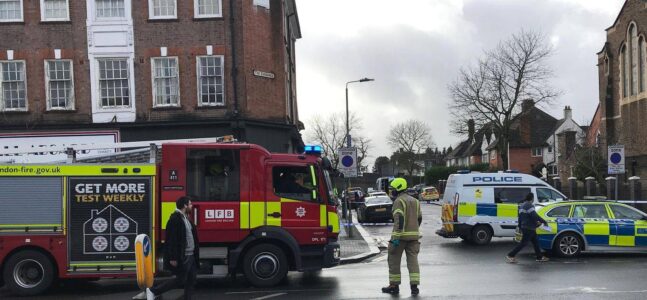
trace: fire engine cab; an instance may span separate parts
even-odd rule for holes
[[[175,210],[175,200],[186,195],[193,197],[193,211],[190,217],[197,227],[200,244],[200,273],[220,277],[241,272],[254,286],[265,287],[275,285],[285,278],[288,271],[306,271],[332,267],[339,264],[340,248],[338,243],[339,223],[330,176],[332,169],[329,159],[320,157],[321,148],[307,146],[304,154],[274,154],[257,145],[223,141],[190,141],[125,143],[109,145],[92,145],[66,150],[70,157],[66,163],[44,165],[38,164],[0,164],[0,282],[18,295],[35,295],[47,290],[57,278],[78,278],[131,277],[135,275],[135,236],[144,233],[151,237],[157,264],[156,272],[162,271],[166,221]],[[74,151],[105,148],[122,149],[149,146],[150,161],[146,163],[74,163]],[[41,149],[21,149],[23,154],[61,150],[45,148]]]

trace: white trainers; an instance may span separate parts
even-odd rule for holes
[[[151,288],[146,288],[146,299],[149,300],[155,300],[156,296],[155,295],[150,289]]]
[[[506,256],[506,261],[507,263],[511,263],[512,264],[517,263],[517,261],[515,257]]]

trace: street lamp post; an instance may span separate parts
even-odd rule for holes
[[[363,78],[361,79],[347,82],[345,91],[346,93],[346,143],[347,147],[351,147],[352,146],[350,134],[349,123],[349,110],[348,91],[348,85],[351,83],[355,83],[360,82],[358,83],[373,81],[375,80],[371,78]]]
[[[352,145],[350,133],[349,122],[349,112],[348,89],[348,85],[352,83],[360,83],[365,82],[374,81],[374,79],[365,77],[361,79],[347,82],[346,83],[345,93],[346,97],[346,146],[350,148]],[[352,233],[350,229],[350,225],[352,221],[352,212],[350,209],[350,196],[348,192],[350,185],[350,177],[347,180],[347,187],[346,191],[347,198],[345,202],[344,210],[348,212],[346,223],[348,225],[347,234],[352,238]]]

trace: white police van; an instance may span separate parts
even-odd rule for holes
[[[467,241],[480,245],[488,244],[492,237],[514,237],[517,224],[518,212],[518,206],[529,193],[534,193],[534,204],[566,200],[567,197],[540,179],[531,175],[516,173],[471,173],[467,171],[449,176],[442,201],[442,215],[443,227],[435,233],[441,236],[451,238],[459,237]]]

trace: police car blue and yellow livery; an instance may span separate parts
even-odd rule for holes
[[[637,252],[647,250],[647,214],[625,204],[613,202],[587,201],[571,201],[565,202],[548,204],[538,209],[538,214],[547,221],[550,228],[537,228],[541,248],[552,251],[559,256],[572,257],[579,255],[582,251],[591,252]]]

